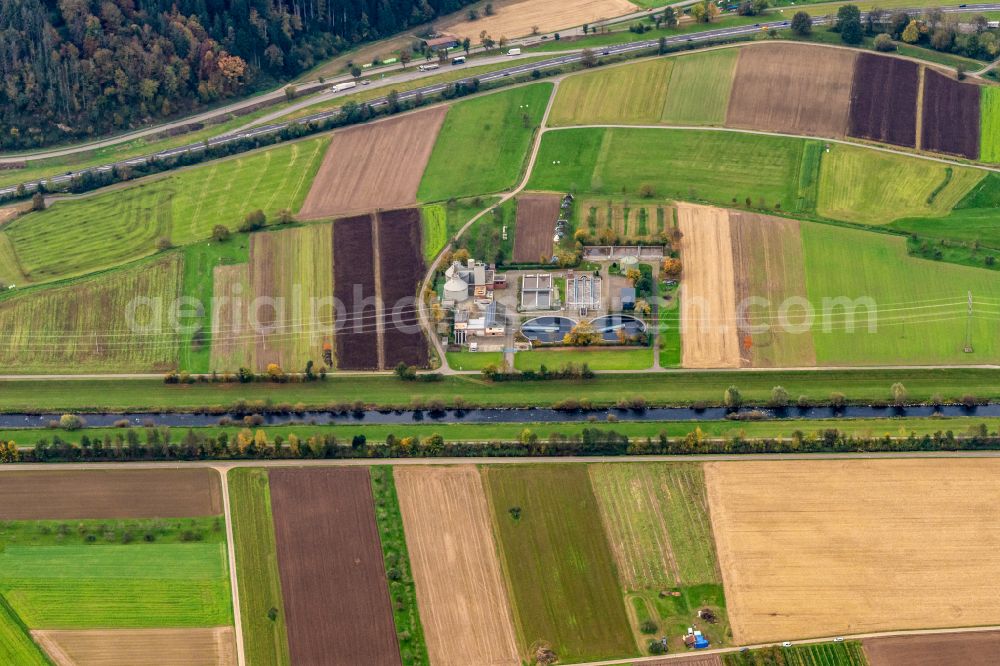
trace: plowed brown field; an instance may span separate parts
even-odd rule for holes
[[[1000,460],[876,460],[707,463],[706,480],[734,640],[737,644],[888,630],[989,625],[1000,623],[1000,599],[992,582],[1000,565],[1000,523],[995,519],[1000,497]]]
[[[473,465],[444,467],[397,468],[395,478],[417,590],[418,600],[431,662],[436,666],[464,666],[469,663],[489,666],[518,665],[519,661],[511,612],[493,536],[489,510],[478,470]]]
[[[683,236],[680,248],[685,268],[681,283],[682,364],[684,368],[720,368],[740,366],[740,351],[736,322],[736,299],[729,213],[723,209],[687,204],[678,204],[677,209],[679,226]]]
[[[524,263],[537,263],[551,257],[553,249],[553,236],[555,232],[555,224],[559,217],[561,200],[560,195],[544,194],[531,194],[518,197],[513,256],[513,261]]]
[[[276,469],[269,473],[278,560],[291,658],[295,666],[356,666],[360,664],[397,665],[401,663],[374,509],[368,468],[310,469]]]
[[[976,160],[979,156],[980,132],[980,85],[960,82],[933,69],[925,68],[922,116],[921,148],[927,150],[957,155]]]
[[[464,12],[456,12],[456,21],[445,21],[438,26],[442,31],[462,37],[468,37],[476,44],[484,30],[495,39],[502,37],[515,38],[530,35],[535,26],[542,33],[573,27],[601,19],[612,18],[637,11],[637,7],[626,0],[532,0],[516,0],[512,1],[494,0],[493,4],[495,15],[484,17],[482,5],[479,9],[480,19],[468,22]]]
[[[415,204],[418,186],[447,111],[448,106],[438,106],[426,110],[336,132],[299,215],[303,219],[319,219],[386,208],[402,207]]]
[[[33,630],[32,635],[57,666],[229,666],[236,665],[234,633],[231,627],[220,628],[112,630]]]
[[[848,135],[904,146],[915,147],[916,130],[917,100],[919,83],[919,65],[913,61],[861,52],[857,57],[852,83],[849,130]]]
[[[842,137],[847,133],[851,87],[856,53],[847,50],[796,44],[775,44],[741,48],[725,125],[732,127],[755,129],[817,136]]]
[[[253,366],[254,336],[248,320],[248,309],[253,296],[250,278],[250,268],[248,264],[216,266],[213,270],[213,299],[211,361],[211,367],[218,370],[234,372],[243,367],[249,368]]]
[[[401,362],[424,368],[428,363],[428,346],[418,322],[416,296],[419,283],[424,273],[421,234],[421,218],[419,209],[413,208],[380,213],[378,217],[379,231],[379,254],[382,302],[385,310],[383,339],[385,368],[393,368]]]
[[[0,520],[64,520],[94,518],[163,518],[206,516],[222,514],[221,492],[218,474],[210,469],[132,470],[101,470],[42,471],[19,471],[5,474],[0,483]]]
[[[865,639],[862,644],[870,666],[993,666],[1000,662],[1000,632],[991,631],[915,636],[907,636]]]
[[[335,220],[333,230],[334,297],[340,306],[337,315],[335,342],[338,368],[348,370],[378,370],[379,346],[377,327],[378,305],[376,301],[373,222],[370,215]]]

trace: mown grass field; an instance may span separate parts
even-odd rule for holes
[[[562,662],[585,661],[637,655],[637,650],[629,626],[612,556],[600,521],[596,519],[598,507],[585,466],[549,466],[533,465],[483,468],[483,477],[492,511],[504,572],[507,577],[521,651],[526,655],[540,641],[550,645]]]
[[[973,168],[952,167],[932,161],[844,145],[832,145],[829,153],[823,154],[820,172],[817,211],[822,216],[837,220],[870,224],[887,224],[896,219],[910,217],[935,217],[947,214],[984,176],[985,172]]]
[[[498,368],[503,362],[503,354],[499,352],[466,352],[447,352],[446,356],[450,367],[456,370],[480,370],[489,365],[496,365]]]
[[[553,88],[551,83],[540,83],[511,89],[456,103],[449,110],[426,169],[418,193],[418,200],[424,202],[445,201],[452,198],[477,196],[509,189],[515,185],[522,172],[534,132],[540,123]]]
[[[867,666],[869,662],[859,641],[846,641],[841,643],[826,643],[810,645],[798,645],[786,648],[776,646],[743,652],[734,652],[723,654],[722,659],[724,666],[768,666],[779,663],[789,666]]]
[[[812,333],[817,361],[820,365],[862,365],[995,363],[1000,357],[1000,340],[996,334],[997,323],[995,303],[1000,303],[1000,283],[992,271],[915,258],[907,256],[905,239],[821,224],[803,224],[801,228],[805,260],[807,293],[818,314]],[[860,308],[855,332],[848,332],[849,322],[842,309],[834,309],[825,319],[830,325],[824,327],[823,298],[871,299],[877,309],[876,332],[869,332],[868,319]],[[981,304],[978,308],[984,315],[971,321],[973,353],[964,353],[967,321],[967,296],[970,291]]]
[[[722,205],[743,204],[748,197],[756,207],[795,211],[804,197],[798,186],[806,141],[779,137],[697,130],[619,129],[570,129],[548,132],[543,138],[538,159],[529,184],[530,189],[545,191],[568,191],[637,196],[641,188],[649,185],[656,196],[705,201]]]
[[[983,86],[981,90],[981,113],[980,160],[989,163],[1000,163],[1000,88],[993,86]]]
[[[179,336],[168,324],[170,311],[181,290],[182,256],[177,253],[170,253],[161,258],[54,287],[22,290],[0,300],[0,361],[9,373],[52,372],[69,374],[91,372],[157,372],[172,368],[176,362]],[[130,303],[134,314],[130,322]]]
[[[274,528],[267,471],[263,469],[238,468],[230,471],[227,478],[230,492],[236,563],[245,649],[248,663],[252,666],[288,666],[290,660],[275,542]]]
[[[425,666],[429,664],[428,652],[417,604],[416,589],[405,536],[402,517],[392,467],[388,465],[370,467],[372,492],[389,593],[392,600],[393,616],[403,666]]]
[[[108,521],[84,521],[80,525],[49,521],[42,523],[6,523],[2,533],[3,549],[0,553],[0,591],[29,628],[106,628],[208,627],[232,624],[232,610],[225,554],[225,535],[219,520],[213,518],[179,520],[171,534],[157,534],[155,521],[136,522],[134,529],[109,530]],[[185,542],[184,532],[199,535]],[[89,536],[73,538],[74,533],[85,533]],[[148,543],[146,533],[154,535]]]
[[[222,224],[235,231],[248,212],[261,208],[271,219],[282,209],[297,210],[302,203],[321,161],[329,138],[321,137],[268,149],[175,172],[165,177],[76,199],[57,202],[46,210],[22,216],[1,232],[9,237],[21,269],[31,282],[40,283],[102,270],[155,253],[159,239],[166,239],[175,245],[184,245],[207,239],[215,225]]]
[[[30,635],[28,629],[23,623],[4,598],[0,597],[0,660],[6,664],[16,664],[20,666],[50,666],[52,663],[42,649],[35,644]]]
[[[425,262],[429,263],[435,259],[438,255],[457,233],[462,226],[482,210],[491,205],[496,199],[489,197],[478,197],[471,199],[464,199],[458,200],[452,204],[444,203],[430,204],[422,207],[421,211],[422,223],[423,253]]]
[[[670,76],[668,92],[661,119],[666,123],[682,125],[722,125],[725,121],[739,49],[729,48],[699,53],[686,54],[673,59],[674,65]]]
[[[923,238],[942,239],[963,242],[970,246],[977,245],[985,248],[981,255],[998,255],[1000,248],[1000,174],[989,173],[944,217],[926,217],[901,219],[892,223],[892,227],[918,235]]]
[[[549,126],[564,126],[594,124],[654,124],[659,122],[668,96],[668,86],[674,59],[655,59],[570,76],[560,84],[548,122]]]
[[[855,401],[889,400],[892,383],[904,382],[912,400],[926,400],[934,396],[957,401],[967,394],[990,400],[1000,398],[1000,376],[993,370],[973,368],[947,369],[873,369],[843,370],[641,373],[628,376],[627,382],[617,375],[599,375],[591,380],[535,381],[492,383],[477,376],[450,376],[436,382],[416,385],[385,376],[328,377],[325,381],[299,384],[257,383],[166,385],[161,378],[126,380],[86,379],[55,381],[25,379],[0,381],[0,412],[168,410],[186,411],[228,407],[241,400],[297,404],[317,408],[360,401],[368,405],[400,406],[440,399],[444,405],[453,405],[458,395],[467,403],[485,406],[549,406],[561,401],[568,395],[583,394],[596,406],[615,405],[619,399],[641,396],[650,404],[721,404],[727,387],[737,385],[746,401],[768,402],[773,386],[782,385],[793,396],[805,396],[815,401],[827,401],[831,392],[840,392]]]
[[[593,349],[579,348],[562,349],[540,349],[527,352],[520,352],[515,355],[515,368],[520,371],[529,370],[538,370],[543,364],[550,370],[557,370],[570,363],[577,365],[587,364],[592,370],[639,370],[651,368],[653,363],[653,348],[629,349],[597,348]]]

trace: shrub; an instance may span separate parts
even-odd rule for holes
[[[874,42],[874,47],[876,51],[883,52],[889,52],[897,50],[896,44],[889,35],[883,33],[875,37]]]
[[[60,418],[58,424],[60,428],[69,431],[77,430],[85,426],[85,420],[78,416],[73,414],[63,414]]]
[[[224,242],[230,238],[230,230],[224,225],[219,224],[213,227],[212,236],[213,240],[217,242]]]

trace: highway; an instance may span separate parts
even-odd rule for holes
[[[275,134],[294,124],[305,125],[311,122],[321,122],[338,115],[339,108],[308,115],[291,121],[271,123],[215,137],[204,142],[195,142],[155,153],[61,174],[41,180],[46,184],[56,187],[66,184],[76,176],[88,173],[96,174],[105,173],[117,167],[135,167],[143,165],[154,159],[163,159],[204,150],[206,146],[219,146],[242,139]],[[581,51],[555,54],[551,58],[526,64],[513,61],[510,67],[493,72],[452,82],[430,85],[398,94],[400,101],[411,100],[419,95],[425,97],[439,93],[456,83],[468,83],[475,77],[483,84],[522,74],[527,74],[534,70],[550,69],[581,61],[584,57]],[[789,20],[783,19],[742,26],[722,28],[666,38],[666,44],[674,46],[688,43],[695,44],[748,35],[772,28],[780,29],[788,26]],[[659,38],[593,49],[598,56],[605,55],[628,54],[657,47]],[[1000,3],[988,4],[972,4],[941,9],[948,13],[975,13],[987,11],[1000,11]],[[368,101],[372,107],[378,108],[388,103],[385,96]],[[13,194],[18,186],[0,187],[0,196]],[[814,25],[821,26],[830,22],[828,17],[814,17]],[[35,182],[23,183],[29,193],[36,189]],[[892,11],[924,11],[919,9],[896,9]],[[342,96],[350,95],[351,91],[336,94]]]

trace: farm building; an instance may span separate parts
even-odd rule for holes
[[[601,288],[602,282],[601,278],[590,274],[579,274],[571,272],[567,277],[566,290],[567,307],[579,311],[581,315],[585,315],[588,311],[601,309]]]
[[[559,297],[554,288],[554,282],[552,274],[528,274],[523,276],[522,280],[521,301],[521,311],[547,310],[559,307]]]
[[[461,44],[461,40],[456,36],[449,34],[441,34],[439,36],[426,40],[427,47],[432,51],[436,51],[444,49],[449,49],[457,47]]]

